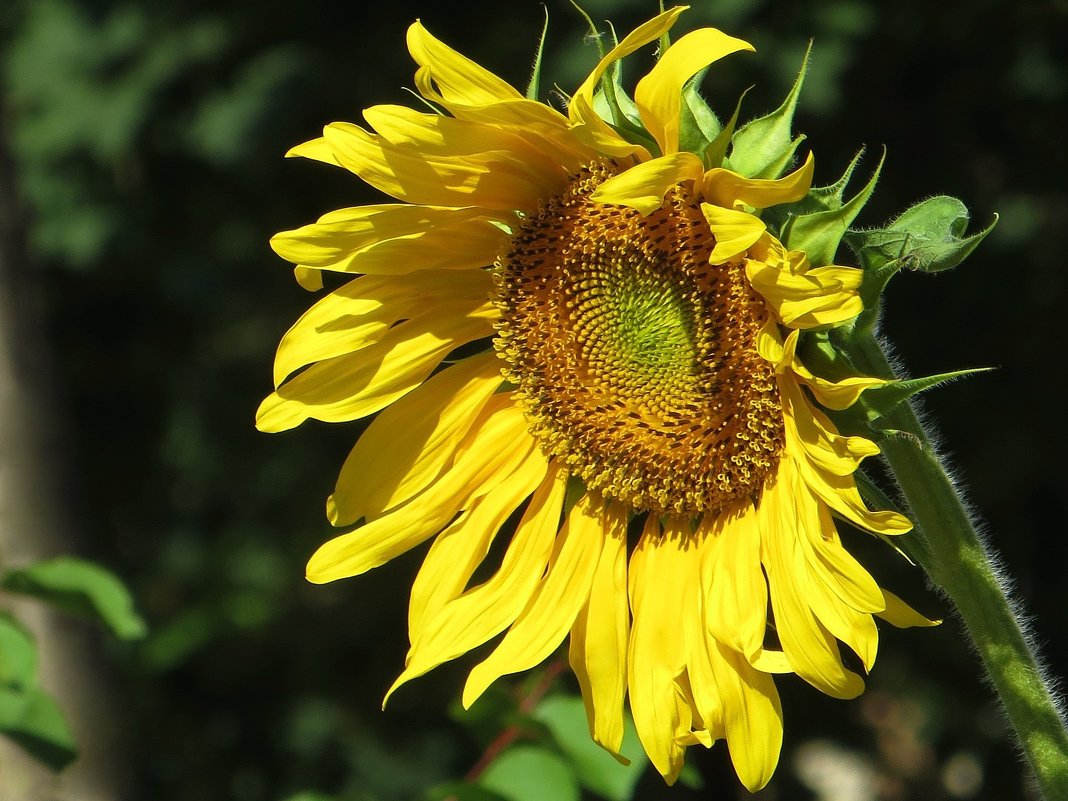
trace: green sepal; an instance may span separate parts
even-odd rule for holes
[[[545,17],[542,31],[539,40],[532,69],[530,80],[525,95],[526,99],[537,101],[539,96],[540,86],[540,77],[544,51],[544,47],[547,36],[549,24],[549,16],[547,6],[543,6],[543,9]]]
[[[828,331],[807,331],[802,333],[798,349],[804,364],[817,375],[831,381],[837,381],[858,375],[860,371],[851,363],[845,353],[834,344]]]
[[[935,196],[908,209],[885,228],[872,230],[849,232],[845,241],[857,254],[866,268],[879,268],[892,261],[901,261],[904,268],[926,272],[938,272],[958,266],[992,230],[998,221],[997,215],[988,227],[969,236],[965,236],[970,217],[967,207],[958,199],[947,196]]]
[[[812,187],[804,198],[789,205],[789,210],[794,216],[798,216],[825,211],[832,211],[840,209],[845,203],[845,191],[851,179],[865,152],[865,148],[861,148],[853,158],[839,179],[832,184],[820,187]]]
[[[717,136],[710,141],[703,153],[703,162],[707,170],[724,166],[726,152],[734,134],[744,98],[751,88],[744,91],[738,100],[733,114],[727,123],[720,131]]]
[[[143,620],[136,612],[130,593],[115,575],[96,564],[83,560],[65,556],[34,563],[22,568],[7,571],[0,582],[4,590],[37,598],[65,611],[95,618],[108,627],[120,639],[138,639],[145,635],[147,628]]]
[[[778,178],[786,169],[803,137],[794,138],[791,131],[793,118],[800,92],[805,76],[812,45],[810,41],[793,86],[780,107],[766,116],[748,122],[732,136],[729,160],[731,169],[747,178],[770,179]]]
[[[994,368],[973,368],[912,379],[901,379],[891,380],[887,384],[867,389],[861,396],[856,405],[869,423],[875,423],[895,407],[916,395],[944,384],[964,377],[989,371]]]
[[[833,264],[837,251],[851,224],[871,196],[878,180],[885,158],[885,151],[868,183],[847,202],[841,202],[841,195],[856,164],[856,159],[851,163],[842,179],[831,186],[831,191],[823,193],[821,200],[831,206],[823,210],[800,214],[790,217],[783,226],[783,242],[791,250],[798,250],[806,253],[812,266],[816,267]]]
[[[863,469],[859,469],[852,474],[858,490],[871,509],[878,510],[893,510],[908,517],[907,513],[891,500]],[[902,535],[892,536],[873,531],[875,536],[891,547],[911,564],[915,565],[921,563],[919,555],[927,550],[925,541],[915,531]]]
[[[682,95],[683,101],[680,111],[679,150],[702,155],[723,129],[721,122],[700,94],[698,89],[707,70],[706,68],[687,81],[683,88]]]

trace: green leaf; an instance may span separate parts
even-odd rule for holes
[[[794,138],[791,131],[799,94],[804,81],[812,46],[810,42],[793,86],[781,106],[766,116],[748,122],[733,135],[729,160],[731,169],[746,177],[768,179],[779,177],[788,165],[803,137]]]
[[[790,209],[794,216],[823,211],[833,211],[843,207],[845,190],[854,172],[865,152],[865,148],[861,148],[853,158],[841,177],[835,183],[821,187],[812,187],[804,198],[790,205]]]
[[[36,645],[30,633],[17,621],[6,613],[0,613],[0,687],[26,688],[36,685],[36,676],[38,659]]]
[[[7,591],[35,597],[66,611],[97,618],[121,639],[136,639],[144,636],[147,630],[145,623],[135,610],[130,593],[114,574],[91,562],[65,556],[32,564],[27,567],[7,571],[0,584]]]
[[[60,770],[72,762],[77,756],[77,749],[68,725],[54,700],[40,689],[35,687],[22,689],[8,688],[0,689],[0,731],[12,739],[32,755],[55,770]]]
[[[556,695],[543,700],[534,711],[533,717],[545,724],[559,747],[569,759],[582,786],[610,801],[628,801],[649,760],[638,740],[634,725],[628,714],[626,719],[622,752],[631,758],[631,765],[623,765],[593,741],[590,735],[585,708],[581,698],[573,695]]]
[[[580,801],[579,785],[573,770],[561,756],[543,747],[531,745],[520,745],[507,750],[491,763],[478,780],[479,786],[489,790],[510,801]]]
[[[878,180],[885,157],[885,153],[866,185],[847,202],[826,210],[797,215],[788,220],[783,230],[783,241],[789,249],[802,251],[806,253],[812,266],[816,267],[833,264],[838,248],[850,225],[871,196]],[[844,178],[848,179],[852,171],[852,164]]]
[[[893,408],[915,395],[952,381],[968,376],[989,371],[994,368],[974,368],[912,379],[894,380],[885,385],[868,389],[862,394],[858,404],[863,410],[867,419],[872,422],[877,421]]]

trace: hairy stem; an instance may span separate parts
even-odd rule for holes
[[[924,546],[913,553],[933,581],[942,588],[955,605],[977,649],[1046,800],[1068,799],[1068,732],[1033,650],[994,567],[992,556],[976,530],[961,499],[932,446],[926,431],[909,403],[902,403],[883,417],[890,435],[882,444],[883,453],[909,505],[916,532],[906,536],[922,538]],[[874,334],[867,333],[854,339],[849,350],[857,367],[872,375],[893,379],[893,370]]]

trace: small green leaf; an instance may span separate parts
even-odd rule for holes
[[[622,749],[623,754],[631,758],[631,765],[623,765],[593,741],[590,735],[585,708],[581,698],[573,695],[556,695],[543,700],[534,712],[533,717],[546,725],[556,742],[570,761],[582,786],[610,801],[629,801],[648,761],[638,739],[634,725],[628,714],[626,719]]]
[[[792,134],[792,122],[801,88],[803,84],[812,47],[811,42],[806,50],[797,78],[780,108],[765,116],[748,122],[734,134],[729,159],[731,169],[746,177],[768,179],[779,177],[790,162],[802,137],[794,138]]]
[[[4,687],[0,692],[0,732],[8,736],[33,756],[46,764],[54,770],[60,770],[72,762],[77,756],[77,749],[68,725],[57,705],[51,697],[38,688],[17,689]]]
[[[968,376],[989,371],[993,368],[974,368],[912,379],[894,380],[883,386],[874,387],[866,390],[858,402],[868,420],[874,422],[881,418],[893,408],[915,395],[952,381]]]
[[[853,158],[845,170],[841,178],[832,184],[820,187],[812,187],[804,198],[790,205],[790,209],[794,216],[823,211],[831,211],[841,208],[845,201],[844,196],[846,188],[865,151],[862,147]]]
[[[687,763],[683,765],[678,778],[678,782],[685,787],[696,790],[704,788],[704,781],[700,773],[692,763]]]
[[[706,168],[710,169],[723,166],[726,152],[735,131],[741,108],[742,102],[750,89],[746,89],[739,98],[734,111],[729,121],[709,143],[704,151],[703,158]]]
[[[0,584],[7,591],[35,597],[66,611],[96,618],[106,625],[120,639],[136,639],[144,636],[147,630],[144,622],[135,610],[130,593],[115,575],[96,564],[71,557],[59,557],[54,559],[35,563],[24,568],[7,571]]]
[[[21,624],[6,613],[0,613],[0,687],[26,688],[36,685],[37,657],[36,645],[31,635]]]
[[[878,180],[885,157],[885,153],[866,185],[847,202],[826,210],[797,215],[788,220],[783,230],[784,242],[788,248],[805,252],[812,266],[817,267],[833,264],[838,248],[850,225],[871,196]],[[853,170],[851,166],[846,176]]]
[[[520,745],[507,750],[491,763],[478,780],[479,786],[489,790],[510,801],[580,801],[579,785],[573,770],[561,756],[545,748],[532,745]]]

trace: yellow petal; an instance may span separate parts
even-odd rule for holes
[[[686,693],[680,683],[689,653],[685,627],[678,624],[679,619],[700,614],[696,589],[699,579],[698,558],[686,546],[690,537],[683,533],[688,524],[669,517],[668,528],[660,538],[648,524],[631,558],[630,590],[633,619],[628,663],[630,704],[639,739],[653,764],[669,784],[675,781],[683,765],[685,747],[681,741],[691,731],[692,709]]]
[[[304,157],[337,166],[341,166],[324,137],[318,137],[290,148],[285,155],[287,158],[296,157]]]
[[[899,597],[887,590],[883,590],[884,599],[886,607],[884,611],[877,613],[879,617],[899,628],[918,627],[926,627],[939,625],[942,621],[929,619],[915,611]]]
[[[416,204],[464,207],[475,206],[495,210],[536,209],[538,201],[556,191],[565,182],[558,176],[538,175],[519,155],[497,150],[477,153],[443,154],[423,151],[417,147],[393,145],[355,125],[347,123],[333,123],[324,129],[325,136],[339,162],[372,186],[400,200]]]
[[[256,426],[263,432],[276,432],[293,428],[310,418],[330,422],[355,420],[380,410],[420,385],[454,347],[492,334],[492,326],[486,319],[439,313],[400,323],[387,331],[377,342],[358,351],[316,363],[286,382],[264,400],[257,411]]]
[[[635,91],[635,101],[643,121],[665,155],[678,152],[680,117],[683,85],[694,75],[712,63],[735,52],[755,49],[749,43],[727,35],[713,28],[703,28],[686,34],[668,48],[647,75],[638,82]]]
[[[276,234],[271,240],[271,246],[282,257],[296,264],[335,271],[398,275],[420,270],[457,269],[486,266],[492,262],[506,235],[495,220],[480,209],[459,209],[402,204],[381,204],[339,210],[323,216],[316,223]]]
[[[794,329],[788,336],[784,344],[783,351],[778,360],[781,366],[790,368],[810,390],[818,402],[825,407],[835,410],[842,410],[851,407],[866,389],[886,385],[886,380],[864,376],[849,376],[833,381],[814,375],[800,360],[795,354],[799,338],[799,329]]]
[[[440,478],[412,500],[350,532],[338,536],[321,546],[310,559],[307,568],[307,578],[314,583],[323,583],[360,574],[391,560],[441,530],[455,514],[508,478],[537,447],[526,429],[523,413],[505,398],[484,414],[484,422],[467,439],[477,441],[479,448],[467,448]]]
[[[607,504],[604,511],[604,543],[588,601],[575,620],[570,637],[570,662],[581,688],[592,738],[619,759],[625,762],[619,753],[624,732],[623,706],[627,687],[627,650],[630,615],[627,592],[627,562],[626,551],[627,513],[619,504]]]
[[[418,636],[413,638],[413,649],[417,648],[445,661],[477,647],[508,627],[524,608],[535,589],[548,563],[559,527],[566,486],[566,473],[557,466],[550,465],[548,476],[542,481],[527,508],[497,572],[486,582],[449,601],[433,615],[423,613]]]
[[[463,704],[466,709],[500,676],[529,669],[547,658],[563,640],[589,595],[602,547],[604,532],[598,502],[586,495],[575,505],[558,537],[547,574],[515,622],[494,651],[471,671],[463,692]]]
[[[767,300],[783,324],[794,328],[809,328],[840,323],[852,318],[864,309],[858,292],[864,274],[858,269],[833,266],[811,269],[803,273],[794,273],[760,261],[749,260],[746,267],[746,273],[753,288]]]
[[[759,209],[800,200],[808,193],[812,180],[814,168],[814,157],[810,152],[804,164],[797,171],[778,179],[750,179],[723,168],[715,168],[705,173],[703,181],[704,199],[711,204],[732,208],[738,203]]]
[[[418,388],[392,404],[377,415],[357,442],[341,469],[335,490],[328,503],[328,517],[334,526],[348,525],[363,517],[377,516],[420,493],[433,481],[452,458],[502,380],[496,353],[486,353],[466,359],[434,375]]]
[[[645,45],[656,40],[673,26],[678,17],[687,7],[681,6],[667,10],[637,28],[627,36],[602,59],[572,96],[568,108],[569,117],[577,134],[603,154],[618,158],[635,155],[644,161],[650,157],[645,147],[628,143],[621,137],[594,111],[593,104],[594,95],[606,71],[611,65]]]
[[[496,535],[507,519],[540,484],[548,467],[543,456],[536,448],[515,472],[479,499],[435,539],[413,583],[409,608],[409,633],[411,645],[404,670],[387,693],[386,700],[400,685],[467,651],[456,637],[443,636],[439,625],[427,626],[437,621],[445,606],[460,597],[475,570],[485,558]],[[479,645],[491,636],[478,637],[486,622],[469,619],[463,622]]]
[[[767,528],[762,534],[763,546],[762,560],[767,573],[776,630],[786,656],[797,675],[832,697],[847,699],[855,697],[863,691],[864,685],[860,677],[843,666],[838,647],[833,637],[813,614],[809,599],[809,574],[797,541],[807,526],[819,527],[820,523],[814,503],[805,503],[808,493],[801,490],[787,460],[782,460],[775,485],[765,489],[761,502],[768,505]]]
[[[714,639],[710,639],[707,648],[718,691],[722,699],[725,735],[733,765],[740,781],[751,792],[756,792],[768,783],[777,766],[782,743],[783,727],[781,704],[772,677],[754,669],[743,656]]]
[[[522,98],[521,94],[505,81],[443,43],[428,32],[418,19],[408,28],[407,45],[412,57],[420,66],[429,70],[440,91],[444,96],[466,102],[480,103],[512,98]]]
[[[699,179],[703,167],[699,158],[692,153],[682,152],[650,160],[632,167],[620,174],[608,179],[595,190],[591,197],[595,202],[622,205],[633,208],[646,216],[662,206],[665,193],[680,182]]]
[[[784,408],[787,436],[791,444],[803,451],[805,457],[816,467],[823,471],[839,476],[851,476],[858,468],[862,460],[879,453],[879,447],[872,441],[860,436],[842,436],[824,413],[816,409],[805,396],[799,385],[790,376],[782,376],[778,382]]]
[[[703,524],[698,536],[705,535],[706,545],[702,568],[702,584],[707,627],[716,639],[749,658],[754,658],[762,649],[766,632],[768,592],[760,560],[760,532],[756,511],[750,503],[743,510],[735,514],[708,515],[712,522]]]
[[[415,272],[402,282],[391,277],[367,276],[353,280],[322,298],[303,314],[282,338],[275,358],[274,377],[276,388],[288,376],[304,366],[355,352],[381,340],[395,323],[403,319],[412,320],[431,314],[439,318],[440,313],[431,307],[431,301],[449,305],[450,312],[458,317],[474,316],[483,308],[492,289],[492,279],[488,273],[473,271],[458,273]]]
[[[310,291],[320,291],[323,287],[322,273],[319,270],[297,265],[294,269],[294,277],[298,284],[304,289]]]
[[[758,218],[751,214],[733,209],[702,203],[701,208],[716,243],[708,261],[713,264],[721,264],[736,256],[745,252],[763,236],[766,230],[765,224]]]

